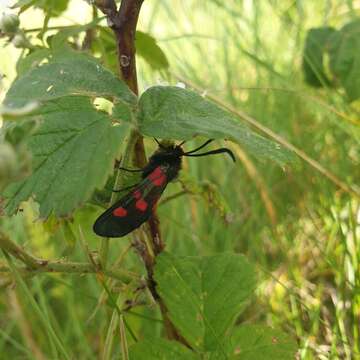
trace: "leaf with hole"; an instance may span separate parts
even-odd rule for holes
[[[66,97],[48,103],[32,115],[28,116],[26,120],[36,119],[41,123],[40,127],[31,135],[28,141],[28,146],[33,158],[33,173],[23,181],[12,184],[6,189],[4,196],[7,200],[6,205],[6,211],[11,214],[15,211],[21,202],[33,197],[40,205],[40,215],[45,218],[52,212],[56,215],[65,215],[69,213],[82,203],[89,199],[96,188],[102,188],[105,184],[108,177],[113,171],[114,161],[119,154],[122,141],[128,131],[128,124],[114,125],[106,113],[96,111],[88,98],[84,97]]]
[[[114,74],[102,67],[100,63],[95,59],[86,55],[72,51],[66,51],[63,53],[58,53],[54,54],[50,62],[30,70],[15,81],[10,88],[5,98],[4,103],[6,106],[14,108],[21,107],[32,101],[44,102],[71,95],[78,95],[93,97],[108,97],[112,99],[116,102],[121,102],[128,105],[136,103],[136,96],[132,93],[124,82],[116,78]]]

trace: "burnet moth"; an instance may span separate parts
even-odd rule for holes
[[[119,200],[102,214],[98,218],[94,223],[93,230],[97,235],[105,237],[122,237],[128,234],[137,228],[149,219],[155,206],[166,187],[169,182],[176,178],[181,168],[182,157],[200,157],[214,154],[227,153],[235,163],[235,158],[232,152],[226,148],[221,148],[203,153],[194,154],[214,140],[211,139],[192,151],[184,152],[182,148],[183,144],[166,146],[160,143],[155,139],[160,147],[151,155],[147,164],[143,169],[135,170],[122,169],[129,171],[142,171],[142,180],[137,184],[126,194]]]

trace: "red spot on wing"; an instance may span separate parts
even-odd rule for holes
[[[140,191],[139,190],[135,190],[133,193],[134,198],[136,199],[140,199],[142,195]]]
[[[145,211],[147,209],[148,205],[148,203],[143,199],[139,199],[138,201],[137,199],[136,205],[135,203],[136,208],[140,210],[141,211]]]
[[[114,209],[113,214],[114,216],[119,217],[125,217],[127,214],[128,213],[126,209],[122,207],[121,207]]]
[[[151,182],[156,186],[160,186],[164,184],[166,181],[166,176],[160,167],[159,165],[148,177]]]

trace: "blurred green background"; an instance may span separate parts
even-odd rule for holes
[[[256,160],[239,147],[232,148],[239,159],[235,165],[221,156],[202,159],[186,159],[180,181],[169,186],[159,207],[162,232],[169,251],[180,255],[212,254],[225,251],[244,253],[257,268],[259,279],[256,298],[238,321],[264,323],[284,330],[299,339],[299,359],[360,359],[360,294],[359,267],[360,257],[359,148],[360,100],[349,103],[343,89],[327,87],[315,89],[306,85],[302,71],[302,55],[307,32],[311,27],[332,26],[338,29],[360,15],[360,2],[348,0],[317,1],[283,0],[184,1],[146,0],[141,11],[138,29],[153,36],[168,58],[169,70],[155,71],[141,55],[137,60],[140,92],[152,84],[180,82],[247,114],[285,139],[324,167],[326,171],[357,190],[357,194],[345,191],[307,162],[300,160],[298,164],[281,169],[277,164]],[[94,275],[42,274],[32,277],[31,288],[40,306],[60,336],[65,347],[79,359],[98,358],[104,349],[112,308],[104,301],[105,293]],[[73,222],[37,221],[37,205],[32,201],[24,204],[22,212],[10,219],[3,219],[1,226],[20,244],[37,256],[49,259],[66,258],[75,261],[86,261],[78,236],[80,223],[91,250],[98,249],[99,239],[91,231],[92,223],[102,209],[87,205],[76,211]],[[26,297],[20,297],[7,274],[0,272],[0,357],[5,359],[26,358],[42,359],[53,358],[54,352]],[[16,75],[16,59],[22,53],[3,38],[0,42],[1,99]],[[91,22],[93,10],[85,1],[73,0],[61,16],[50,19],[49,26],[66,26]],[[111,262],[120,261],[122,267],[144,276],[144,270],[137,256],[128,248],[129,242],[126,238],[111,240]],[[139,306],[136,310],[139,315],[129,316],[131,325],[145,335],[162,329],[152,318],[159,318],[156,309]],[[21,28],[30,29],[42,28],[44,11],[31,9],[20,15]],[[127,286],[111,282],[112,290],[124,292],[124,298],[133,291],[133,283]],[[146,141],[148,155],[156,148],[152,139]],[[112,53],[102,61],[111,68]],[[186,149],[190,149],[203,140],[186,143]],[[36,44],[36,31],[29,33]],[[180,191],[186,194],[172,199]]]

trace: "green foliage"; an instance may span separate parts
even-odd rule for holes
[[[35,3],[38,0],[20,0],[16,2],[13,6],[13,8],[23,7],[24,6],[29,6]]]
[[[140,359],[155,360],[182,359],[191,360],[209,359],[218,360],[222,359],[241,360],[256,360],[260,359],[267,360],[285,360],[294,359],[297,349],[297,343],[289,336],[280,331],[267,327],[255,325],[242,325],[236,329],[231,338],[227,347],[225,355],[219,351],[207,352],[201,355],[193,352],[176,342],[157,338],[148,338],[140,341],[130,348],[130,358],[136,360]]]
[[[19,58],[18,62],[17,60],[16,69],[18,76],[23,76],[25,73],[33,68],[35,68],[39,65],[46,59],[48,59],[51,55],[51,50],[47,48],[40,48],[42,49],[37,49],[31,52],[25,57],[21,58]]]
[[[41,8],[44,12],[49,14],[52,16],[58,16],[67,9],[69,2],[69,0],[18,0],[13,6],[13,8],[18,8],[20,7],[23,11],[27,9],[31,6],[38,7],[36,8]]]
[[[158,256],[155,272],[155,277],[159,294],[164,300],[173,322],[191,346],[199,351],[206,352],[224,348],[225,335],[236,317],[244,307],[244,302],[248,300],[254,289],[256,281],[254,275],[254,269],[242,256],[233,254],[224,254],[207,257],[176,257],[165,253]]]
[[[358,19],[344,26],[337,32],[333,34],[329,41],[330,68],[335,78],[345,90],[348,96],[350,101],[357,100],[360,96],[360,19]]]
[[[243,325],[238,327],[232,335],[230,351],[233,355],[231,359],[251,360],[264,359],[285,360],[294,359],[297,351],[297,345],[291,336],[280,331],[267,327],[255,325]]]
[[[100,97],[111,97],[116,108],[133,104],[136,98],[125,85],[93,59],[78,53],[66,51],[51,54],[51,62],[26,71],[27,64],[21,68],[26,73],[17,79],[7,94],[4,103],[10,110],[24,106],[30,102],[45,103],[37,112],[25,118],[25,122],[34,119],[41,122],[41,126],[36,133],[31,136],[28,146],[33,156],[33,173],[25,180],[9,187],[5,193],[8,200],[6,209],[12,214],[23,201],[34,195],[39,203],[41,215],[47,217],[52,211],[58,215],[64,215],[74,210],[76,206],[89,199],[94,190],[103,186],[111,173],[115,158],[119,155],[120,148],[128,128],[122,124],[114,127],[107,113],[97,111],[88,98],[79,96]],[[49,51],[39,50],[42,56],[50,56]],[[70,99],[69,95],[77,95]],[[87,173],[88,177],[83,176]]]
[[[204,358],[211,359],[262,359],[283,360],[293,358],[297,350],[296,343],[288,336],[279,331],[259,326],[244,326],[236,327],[234,331],[231,326],[235,318],[244,307],[244,302],[249,300],[256,283],[253,268],[243,256],[232,254],[224,254],[207,257],[177,257],[164,252],[158,257],[155,272],[155,276],[159,293],[164,300],[172,320],[190,346],[194,349],[196,353],[191,353],[188,349],[176,343],[154,338],[142,340],[130,348],[130,354],[135,359],[200,359]]]
[[[358,188],[359,179],[358,124],[358,102],[348,103],[359,98],[358,69],[358,25],[355,2],[335,0],[324,6],[319,2],[254,2],[190,1],[170,3],[165,0],[147,3],[140,17],[136,39],[140,102],[119,79],[116,40],[101,13],[88,6],[89,23],[75,24],[80,14],[67,14],[74,21],[55,19],[52,5],[63,9],[66,1],[23,0],[19,9],[21,22],[15,34],[4,34],[4,56],[0,57],[4,77],[0,90],[8,88],[16,69],[18,78],[13,82],[0,113],[3,118],[0,148],[0,185],[7,185],[8,209],[22,209],[15,215],[0,217],[0,247],[4,249],[2,231],[19,247],[11,256],[11,265],[0,254],[0,342],[0,354],[6,358],[126,358],[127,348],[131,359],[303,359],[353,359],[359,357],[359,283]],[[187,141],[185,148],[190,150],[203,142],[196,135],[208,138],[229,139],[238,158],[236,165],[220,156],[184,160],[179,180],[168,186],[157,211],[168,253],[156,258],[156,286],[183,342],[165,340],[169,328],[147,287],[145,266],[133,250],[144,251],[147,226],[128,238],[110,241],[107,268],[99,267],[100,239],[92,233],[92,224],[102,209],[93,204],[107,205],[113,189],[133,184],[139,179],[114,170],[114,162],[124,155],[132,168],[131,142],[124,141],[134,128],[144,133],[146,153],[150,155],[156,146],[147,136],[157,135]],[[223,103],[246,114],[296,146],[308,158],[306,166],[280,168],[266,158],[284,165],[293,155],[245,127],[238,118],[190,90],[148,85],[160,82],[171,84],[182,81],[219,98]],[[45,262],[35,271],[23,259],[24,252],[63,266],[58,275]],[[44,21],[33,23],[25,10],[43,4],[43,10],[30,13]],[[16,63],[12,40],[16,36],[23,48]],[[337,179],[353,187],[353,192],[339,191]],[[318,88],[304,88],[301,69],[307,81]],[[204,298],[204,290],[218,284],[217,288]],[[7,203],[1,188],[0,211]],[[118,326],[120,313],[125,329]],[[52,213],[44,223],[38,219]]]
[[[80,34],[85,31],[90,30],[94,31],[96,27],[101,20],[101,18],[95,18],[90,22],[84,25],[76,25],[66,28],[60,30],[54,35],[49,37],[48,41],[50,46],[54,51],[61,52],[65,50],[71,50],[71,46],[74,46],[74,43],[70,42],[69,38],[78,36]]]
[[[164,70],[168,68],[169,64],[165,54],[164,53],[157,43],[155,38],[148,34],[141,31],[137,31],[135,37],[135,45],[137,50],[137,54],[145,59],[146,62],[151,66],[153,70]]]
[[[241,123],[228,112],[192,91],[172,86],[154,86],[145,91],[142,95],[139,101],[140,112],[139,119],[139,128],[142,133],[148,136],[164,138],[183,139],[189,139],[196,135],[200,135],[215,139],[224,138],[230,139],[239,143],[247,149],[252,154],[261,158],[268,158],[277,162],[282,165],[293,160],[292,154],[280,146],[256,134],[252,130]]]
[[[14,213],[21,202],[33,196],[40,205],[40,215],[46,217],[52,212],[57,215],[64,215],[73,211],[76,207],[89,199],[95,189],[104,186],[108,177],[112,172],[111,167],[118,156],[122,141],[125,137],[128,129],[120,120],[120,126],[112,126],[110,118],[107,114],[97,111],[90,103],[87,97],[104,97],[113,100],[112,117],[129,122],[133,121],[136,98],[126,85],[92,58],[70,50],[64,45],[67,37],[84,29],[71,29],[71,32],[61,32],[51,39],[57,50],[52,52],[46,49],[37,50],[24,59],[18,66],[18,70],[21,75],[13,84],[7,94],[4,103],[7,108],[16,110],[32,102],[36,104],[44,103],[37,112],[23,120],[35,119],[41,121],[41,127],[30,139],[28,146],[33,156],[33,174],[26,179],[9,187],[4,195],[7,199],[6,208],[9,214]],[[218,138],[228,137],[241,143],[256,155],[273,159],[282,164],[290,158],[289,154],[277,145],[261,137],[239,123],[229,114],[195,93],[175,87],[153,87],[142,95],[139,102],[139,129],[145,135],[163,138],[188,139],[196,135]],[[50,61],[40,66],[35,65],[45,57]]]
[[[328,45],[327,43],[332,34],[335,32],[335,29],[331,27],[323,27],[321,28],[313,28],[308,31],[304,49],[303,58],[303,69],[305,77],[305,81],[310,85],[317,87],[321,87],[325,85],[330,85],[330,82],[326,75],[326,71],[324,61],[324,54],[328,49]]]
[[[179,360],[196,360],[200,358],[190,350],[181,345],[177,342],[173,341],[168,341],[164,339],[158,338],[147,338],[137,343],[130,348],[130,358],[134,360],[141,360],[145,359],[150,360],[166,360],[170,359]]]
[[[25,74],[13,83],[5,98],[4,103],[6,106],[15,108],[20,107],[31,101],[43,102],[60,98],[68,95],[99,97],[109,97],[116,102],[123,102],[127,104],[134,104],[136,97],[123,82],[118,80],[111,72],[105,69],[93,58],[76,52],[61,51],[54,54],[51,62],[35,68]]]
[[[42,107],[40,111],[30,116],[41,120],[41,127],[31,136],[28,147],[33,156],[33,172],[26,180],[11,185],[4,194],[8,200],[6,208],[10,214],[14,213],[21,202],[33,196],[40,205],[40,216],[47,217],[52,212],[57,215],[64,215],[69,213],[89,198],[95,189],[103,187],[108,177],[113,171],[114,159],[119,155],[121,142],[127,132],[127,127],[121,126],[112,126],[111,121],[106,114],[95,110],[88,98],[81,97],[63,97]]]
[[[317,87],[333,84],[342,86],[345,90],[350,101],[354,101],[360,97],[360,37],[360,20],[358,19],[343,26],[339,31],[331,27],[323,27],[311,29],[308,32],[305,44],[303,59],[303,68],[306,82],[310,85]],[[329,57],[329,70],[331,71],[332,79],[330,82],[326,74],[327,71],[324,56],[327,53]]]
[[[135,36],[136,55],[142,57],[145,61],[154,71],[167,70],[169,66],[168,60],[164,52],[158,44],[155,38],[148,33],[140,31],[136,31]],[[107,27],[99,26],[97,29],[98,35],[92,45],[93,49],[101,53],[104,64],[114,71],[116,71],[118,66],[116,56],[116,43],[111,30]]]
[[[35,6],[41,8],[44,12],[49,13],[53,16],[58,16],[67,9],[69,2],[69,0],[38,0],[35,2]]]

